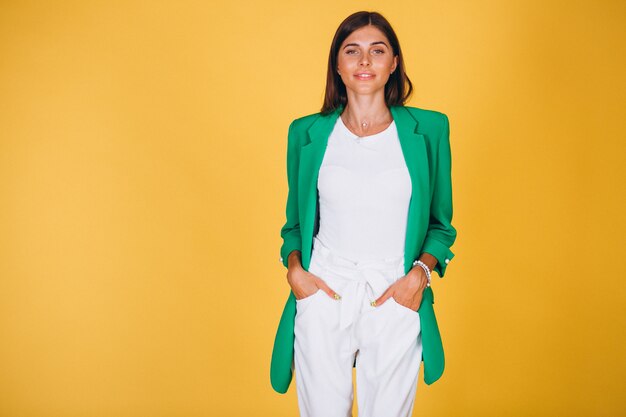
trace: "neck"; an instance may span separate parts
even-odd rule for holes
[[[352,118],[360,120],[364,118],[373,119],[380,119],[385,117],[389,112],[388,108],[385,101],[383,91],[378,92],[378,94],[369,95],[355,94],[351,90],[347,90],[347,101],[344,112]]]
[[[359,135],[364,135],[380,126],[389,124],[393,119],[391,113],[384,100],[373,103],[367,103],[362,100],[354,102],[349,100],[341,114],[345,124],[347,125]]]

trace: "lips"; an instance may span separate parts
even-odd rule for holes
[[[376,76],[374,74],[370,73],[358,73],[354,75],[356,76],[355,77],[361,80],[367,80],[372,79]]]

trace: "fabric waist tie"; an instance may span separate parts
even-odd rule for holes
[[[370,303],[383,293],[399,276],[403,275],[404,261],[404,254],[375,260],[355,261],[334,253],[321,242],[318,238],[314,236],[313,252],[315,257],[319,257],[326,271],[332,272],[332,278],[349,281],[341,293],[340,322],[340,329],[346,328],[353,322],[364,292],[368,292],[368,298]]]

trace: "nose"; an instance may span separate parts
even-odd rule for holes
[[[366,54],[364,54],[360,61],[360,65],[370,65],[370,60],[368,55]]]

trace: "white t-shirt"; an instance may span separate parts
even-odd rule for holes
[[[404,249],[408,209],[411,196],[411,181],[397,133],[395,120],[383,131],[372,135],[360,137],[351,132],[339,116],[328,140],[328,144],[320,170],[317,184],[320,198],[320,225],[317,238],[333,252],[356,262],[404,255]]]

